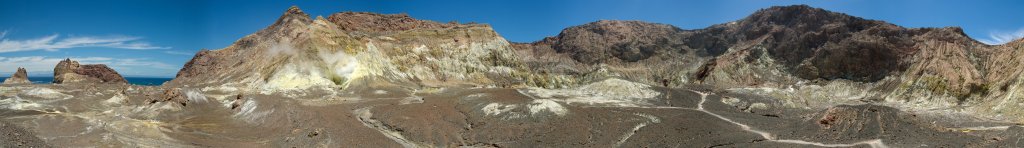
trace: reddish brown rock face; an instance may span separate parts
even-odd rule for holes
[[[659,52],[677,52],[682,51],[683,44],[681,38],[683,30],[670,25],[635,21],[611,21],[603,20],[583,25],[571,27],[564,30],[558,36],[554,38],[556,42],[553,47],[558,52],[571,54],[572,58],[585,63],[604,62],[611,60],[618,60],[630,62],[646,59]]]
[[[103,64],[96,64],[94,65],[82,65],[79,69],[75,69],[74,72],[79,74],[84,75],[91,77],[99,78],[104,83],[127,83],[127,81],[120,75],[117,72]]]
[[[150,98],[147,102],[147,103],[152,104],[159,102],[170,102],[178,104],[182,106],[187,106],[188,101],[187,96],[183,93],[181,89],[166,89],[160,96],[159,98]]]
[[[216,60],[217,56],[209,56],[210,52],[209,50],[203,49],[196,54],[193,59],[186,63],[181,70],[177,73],[176,77],[192,77],[200,75],[204,71],[211,70],[211,65],[215,65]]]
[[[405,14],[382,14],[359,12],[344,12],[342,13],[336,13],[329,16],[327,20],[334,23],[339,26],[339,29],[346,31],[378,32],[387,31],[402,31],[414,29],[432,29],[453,27],[457,25],[439,23],[431,21],[418,20]]]
[[[63,83],[72,82],[104,83],[115,83],[126,84],[127,82],[122,76],[112,69],[103,64],[98,64],[80,65],[77,61],[73,61],[69,59],[66,59],[57,64],[57,65],[54,69],[54,79],[53,83],[59,84]]]

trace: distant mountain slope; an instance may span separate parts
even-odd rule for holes
[[[868,101],[884,101],[923,108],[945,108],[966,105],[983,112],[1011,113],[1018,117],[1023,115],[1020,111],[990,102],[1006,102],[1023,103],[1015,89],[1022,84],[1017,80],[1021,74],[1020,55],[1021,41],[995,46],[986,45],[970,38],[959,28],[905,28],[881,21],[871,20],[802,5],[772,7],[760,10],[743,19],[696,30],[683,30],[669,25],[632,21],[599,21],[565,29],[559,35],[531,43],[516,44],[517,52],[533,71],[553,72],[583,79],[596,71],[607,70],[606,75],[616,75],[640,82],[673,86],[700,83],[726,88],[742,89],[746,88],[791,89],[787,91],[765,91],[761,92],[784,98],[803,100],[835,101],[839,98]]]
[[[314,88],[342,89],[374,85],[391,85],[409,88],[455,86],[537,87],[553,88],[569,87],[613,77],[654,85],[673,86],[704,84],[735,91],[747,91],[788,100],[793,107],[814,106],[815,102],[865,102],[888,103],[892,106],[906,106],[913,109],[960,108],[1000,118],[1016,118],[1024,116],[1024,99],[1016,97],[1023,93],[1021,80],[1024,42],[1020,40],[1003,45],[985,45],[966,36],[960,28],[905,28],[882,21],[866,19],[802,5],[772,7],[760,10],[743,19],[694,30],[684,30],[670,25],[635,21],[618,21],[604,20],[567,28],[557,35],[531,43],[508,43],[488,25],[474,24],[441,23],[415,19],[404,14],[394,15],[354,12],[335,13],[326,18],[321,17],[311,18],[296,7],[289,8],[273,25],[241,39],[225,49],[201,51],[181,70],[170,85],[242,87],[247,90],[268,92]]]

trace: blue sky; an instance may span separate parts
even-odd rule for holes
[[[144,0],[136,1],[114,0],[66,1],[48,0],[0,0],[0,76],[8,76],[18,67],[26,67],[31,75],[38,76],[52,75],[52,68],[60,59],[71,58],[86,63],[106,63],[125,76],[173,77],[180,68],[197,50],[223,48],[240,38],[268,26],[290,6],[296,5],[314,17],[343,11],[365,11],[383,13],[407,13],[415,18],[446,22],[453,20],[491,24],[505,38],[514,42],[528,42],[555,35],[563,28],[600,20],[638,20],[670,24],[685,29],[696,29],[740,19],[759,9],[773,6],[803,4],[871,19],[881,20],[907,27],[932,27],[961,26],[969,36],[984,42],[996,44],[1024,35],[1024,18],[1019,10],[1024,10],[1024,2],[1011,0],[997,1],[923,0],[894,1],[890,0],[824,0],[820,1],[778,0],[755,1],[745,0],[695,1],[655,0],[576,0],[558,1],[536,0],[432,1],[370,0],[296,1],[291,0],[261,1],[222,0],[214,1],[182,0]]]

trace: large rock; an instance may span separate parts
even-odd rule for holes
[[[3,84],[29,84],[31,83],[28,79],[26,70],[23,68],[19,67],[15,73],[10,77],[4,80]]]
[[[54,69],[54,78],[53,83],[57,84],[72,83],[110,83],[127,84],[127,81],[122,76],[112,69],[103,64],[94,64],[82,65],[75,61],[68,59],[66,59],[57,64]]]

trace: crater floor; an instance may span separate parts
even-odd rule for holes
[[[31,146],[172,147],[246,147],[261,146],[284,147],[448,147],[461,146],[484,147],[814,147],[1019,147],[1022,131],[1019,126],[1007,124],[963,121],[901,111],[890,107],[868,104],[838,105],[822,110],[786,107],[772,98],[693,86],[681,88],[668,88],[653,86],[617,90],[587,91],[602,87],[584,87],[589,89],[495,88],[439,88],[420,90],[410,90],[397,87],[370,87],[357,91],[311,89],[299,92],[266,94],[237,92],[230,89],[192,88],[175,89],[149,86],[15,85],[0,85],[0,131],[5,134],[0,140],[9,147]],[[147,99],[167,97],[166,90],[180,90],[185,103]]]

